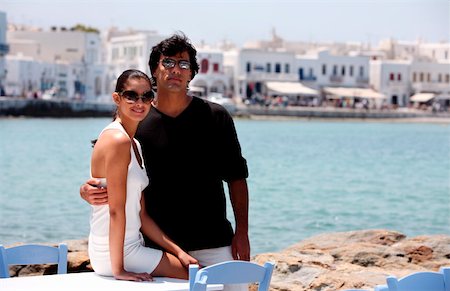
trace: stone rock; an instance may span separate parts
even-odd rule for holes
[[[83,239],[79,240],[72,240],[64,241],[68,246],[68,273],[84,272],[89,271],[93,271],[90,262],[88,254],[88,250],[87,239]],[[53,274],[57,274],[57,265],[52,265],[45,264],[43,265],[11,266],[10,269],[10,277],[25,276],[46,275]],[[43,245],[57,246],[58,244],[47,243]],[[9,247],[20,245],[18,243],[12,245],[6,246]]]
[[[408,238],[403,234],[395,231],[383,230],[361,230],[348,232],[326,233],[311,237],[289,247],[279,253],[266,253],[255,256],[252,260],[261,264],[267,261],[272,261],[276,263],[271,284],[271,290],[288,291],[304,291],[308,290],[321,291],[331,291],[355,288],[372,290],[377,284],[386,284],[386,275],[394,275],[402,277],[413,272],[422,271],[438,271],[441,266],[450,266],[450,235],[431,235]],[[69,250],[68,259],[68,273],[77,272],[92,271],[87,250],[87,239],[66,241]],[[10,268],[11,276],[41,275],[57,272],[54,264],[37,266],[15,266]],[[255,291],[257,286],[251,285],[250,290]]]
[[[408,238],[403,234],[395,231],[383,230],[362,230],[357,231],[321,234],[304,240],[278,253],[268,253],[255,256],[252,260],[261,264],[267,261],[272,261],[276,263],[271,284],[271,290],[281,290],[304,291],[308,290],[321,291],[330,291],[356,288],[373,290],[376,285],[386,284],[386,275],[395,275],[399,277],[418,271],[438,271],[441,266],[450,266],[450,235],[433,235]]]

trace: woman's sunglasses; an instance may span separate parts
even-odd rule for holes
[[[154,98],[154,93],[153,91],[149,91],[145,92],[141,97],[137,92],[130,90],[126,90],[118,94],[125,98],[128,103],[136,103],[140,98],[142,101],[142,102],[147,104],[151,103]]]

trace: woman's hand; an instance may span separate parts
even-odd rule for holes
[[[124,270],[114,275],[115,279],[119,280],[138,281],[138,282],[145,281],[153,281],[153,277],[148,273],[138,273],[128,272]]]
[[[198,260],[194,258],[185,252],[183,251],[181,251],[177,256],[180,261],[184,267],[188,268],[190,264],[198,264]]]

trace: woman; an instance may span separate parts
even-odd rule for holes
[[[166,236],[149,216],[146,212],[144,197],[141,192],[149,183],[142,157],[141,145],[134,137],[139,123],[148,114],[154,94],[151,88],[151,82],[147,75],[137,70],[127,70],[118,78],[115,91],[112,95],[114,101],[117,105],[117,115],[113,122],[102,131],[94,147],[91,160],[91,176],[102,180],[103,186],[108,188],[108,205],[92,206],[91,227],[89,238],[89,254],[93,270],[101,275],[112,276],[120,280],[148,281],[152,280],[152,276],[163,276],[188,279],[187,266],[192,263],[196,264],[197,260],[191,257]],[[168,252],[158,250],[144,247],[142,235],[140,229],[148,237]]]

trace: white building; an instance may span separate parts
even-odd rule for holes
[[[114,91],[116,80],[122,72],[128,69],[137,69],[142,71],[151,76],[148,64],[151,48],[167,37],[158,34],[154,31],[139,31],[119,32],[115,31],[109,38],[106,46],[107,50],[106,57],[106,62],[108,65],[107,82],[109,85],[109,90],[110,92]]]
[[[190,83],[189,87],[191,92],[198,96],[207,96],[211,93],[220,93],[225,96],[228,96],[232,94],[230,86],[230,79],[225,73],[224,65],[223,58],[224,60],[223,54],[221,51],[209,49],[197,49],[197,61],[199,65],[199,72]]]
[[[366,88],[369,84],[369,57],[357,54],[358,53],[351,53],[348,55],[336,55],[332,54],[327,50],[320,50],[315,57],[307,56],[297,56],[297,63],[299,75],[299,80],[302,82],[307,82],[316,88],[329,87],[349,87]]]
[[[252,96],[264,94],[264,83],[272,81],[283,81],[294,82],[298,80],[297,74],[295,70],[296,61],[294,53],[282,51],[271,51],[256,49],[242,49],[237,51],[229,51],[224,53],[224,61],[225,69],[233,81],[232,87],[234,96],[238,96],[243,99],[251,98]]]
[[[385,52],[389,59],[407,59],[411,60],[425,57],[430,60],[439,61],[443,61],[450,60],[450,43],[446,42],[436,43],[425,43],[420,40],[414,41],[398,41],[394,39],[388,39],[386,40],[382,40],[379,44],[378,49]]]
[[[72,63],[77,62],[89,64],[96,64],[100,63],[101,44],[99,34],[93,32],[73,31],[62,28],[58,29],[54,28],[50,31],[34,30],[11,30],[7,32],[7,37],[10,44],[10,53],[13,54],[21,53],[40,61],[52,62],[60,60],[67,61]]]
[[[434,101],[442,100],[447,108],[450,104],[450,60],[434,61],[422,61],[414,60],[411,64],[410,82],[412,89],[412,94],[427,93],[434,93],[429,95],[433,102]],[[425,99],[423,102],[427,102]]]
[[[5,58],[9,51],[9,47],[7,43],[6,42],[6,27],[7,29],[6,13],[0,11],[0,96],[4,95],[4,91],[5,83],[7,72]]]
[[[8,41],[10,44],[10,57],[8,57],[8,66],[14,67],[17,71],[25,70],[23,65],[18,65],[35,61],[37,65],[29,65],[34,68],[38,68],[40,75],[38,79],[44,81],[38,86],[24,87],[19,90],[17,88],[13,91],[28,92],[31,90],[38,90],[40,94],[45,94],[45,90],[52,91],[55,97],[64,98],[89,99],[98,97],[106,93],[105,86],[101,85],[105,83],[105,79],[104,65],[101,64],[101,44],[99,34],[94,32],[72,31],[63,28],[59,30],[55,28],[50,31],[34,30],[29,29],[21,30],[11,30],[7,32]],[[8,77],[9,87],[14,87],[19,84],[23,84],[23,75],[19,74],[16,81],[12,77]],[[49,71],[57,72],[56,77],[49,77]],[[55,68],[49,68],[53,63]]]
[[[409,105],[409,97],[411,94],[411,85],[410,81],[411,69],[411,61],[405,60],[374,60],[370,62],[370,85],[376,90],[384,94],[387,98],[387,104],[397,105],[403,107]]]
[[[416,94],[425,93],[432,93],[435,95],[429,95],[437,98],[450,99],[450,61],[439,61],[411,60],[377,60],[371,62],[370,84],[377,90],[388,96],[387,100],[389,104],[401,106],[408,106],[411,102],[410,97]],[[425,102],[431,100],[422,100]]]
[[[6,60],[8,71],[5,84],[5,91],[7,96],[22,96],[30,98],[64,98],[77,99],[82,98],[81,91],[86,90],[95,92],[96,96],[100,96],[100,80],[98,76],[93,83],[94,88],[83,88],[83,83],[79,77],[85,75],[90,76],[101,75],[102,72],[93,72],[91,68],[84,72],[85,68],[81,67],[77,64],[60,61],[53,62],[35,61],[32,57],[19,55],[7,55]]]

